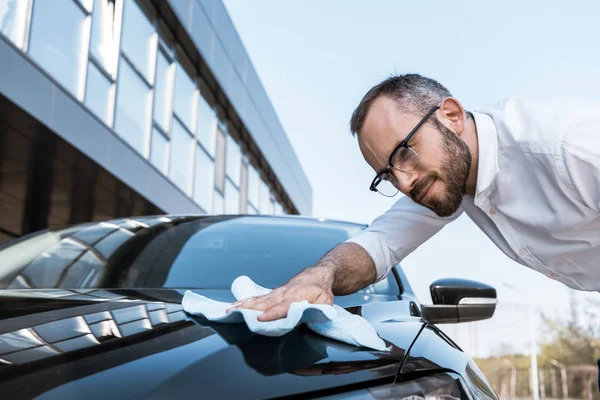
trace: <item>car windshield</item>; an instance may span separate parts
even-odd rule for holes
[[[329,250],[365,228],[361,225],[301,218],[244,216],[240,217],[163,217],[95,223],[60,231],[47,231],[8,244],[0,250],[0,288],[176,288],[229,289],[233,280],[240,275],[246,275],[263,287],[277,287],[305,268],[314,264]]]

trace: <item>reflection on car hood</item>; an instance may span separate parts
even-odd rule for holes
[[[326,390],[373,380],[383,383],[392,382],[409,347],[422,328],[423,322],[415,313],[415,306],[410,299],[369,304],[346,308],[351,312],[361,315],[372,323],[389,348],[386,352],[354,347],[319,336],[301,326],[283,337],[276,338],[254,335],[242,324],[216,324],[185,314],[180,306],[183,290],[160,289],[152,290],[49,290],[0,290],[3,311],[0,322],[0,393],[11,393],[11,398],[70,398],[82,393],[91,398],[158,398],[200,394],[207,397],[244,398],[266,398]],[[198,292],[216,298],[220,297],[218,291]]]

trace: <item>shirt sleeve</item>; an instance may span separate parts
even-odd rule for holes
[[[584,112],[575,119],[565,133],[562,142],[562,156],[565,168],[565,181],[580,195],[580,201],[592,210],[600,211],[600,106],[594,109]]]
[[[403,259],[447,224],[457,218],[462,212],[462,207],[452,217],[442,218],[437,216],[430,210],[414,202],[408,197],[402,197],[385,213],[374,220],[368,228],[347,241],[358,244],[366,250],[373,260],[377,270],[377,282],[385,278],[392,267],[396,265]]]

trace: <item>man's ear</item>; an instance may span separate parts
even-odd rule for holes
[[[439,110],[439,117],[448,121],[452,129],[460,136],[464,131],[466,123],[466,113],[460,102],[455,98],[451,97],[447,97],[441,102]]]

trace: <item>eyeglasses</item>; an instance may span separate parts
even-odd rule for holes
[[[376,175],[371,184],[369,189],[374,192],[377,192],[387,197],[393,197],[399,192],[399,185],[393,174],[391,173],[390,168],[394,168],[400,171],[405,172],[415,170],[419,165],[420,159],[418,153],[407,144],[418,130],[440,106],[436,106],[431,109],[411,131],[395,148],[390,155],[387,167]]]

